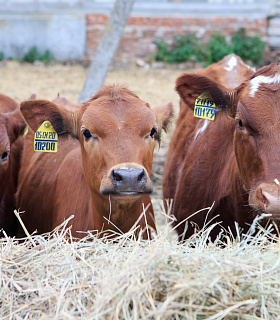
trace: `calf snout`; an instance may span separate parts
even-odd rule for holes
[[[110,176],[113,183],[113,184],[117,186],[118,190],[124,190],[128,191],[129,190],[133,191],[133,189],[141,189],[145,184],[147,180],[147,175],[144,169],[132,168],[128,169],[113,169],[111,172],[111,176]]]
[[[106,195],[106,194],[124,196],[136,194],[140,195],[153,192],[152,183],[148,174],[145,168],[137,164],[131,163],[125,163],[114,166],[110,169],[106,177],[103,178],[101,182],[100,191],[101,194]]]
[[[280,186],[275,183],[261,183],[257,188],[255,192],[255,196],[250,199],[249,200],[250,205],[256,209],[259,210],[272,214],[273,218],[278,219],[280,219]]]

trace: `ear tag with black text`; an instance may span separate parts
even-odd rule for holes
[[[214,120],[215,118],[215,104],[210,94],[206,92],[204,92],[197,98],[195,102],[194,115],[196,117],[210,120]]]
[[[44,121],[35,133],[34,140],[34,150],[40,152],[57,152],[58,137],[57,133],[49,121]]]

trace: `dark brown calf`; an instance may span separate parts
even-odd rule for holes
[[[26,125],[19,111],[17,103],[12,99],[0,93],[0,236],[3,236],[2,230],[4,230],[7,235],[12,236],[16,235],[17,225],[16,219],[13,210],[16,210],[15,195],[17,186],[18,174],[20,166],[20,161],[22,146],[22,137],[20,137],[23,133],[24,129]]]
[[[49,120],[60,137],[57,154],[39,153],[33,151],[33,142],[34,134],[29,134],[26,141],[20,175],[18,193],[18,206],[25,212],[22,217],[29,231],[43,233],[51,230],[71,215],[76,215],[71,222],[73,235],[81,238],[85,234],[78,231],[96,230],[100,231],[109,230],[125,232],[129,231],[136,222],[145,208],[149,205],[146,215],[148,225],[155,229],[154,215],[149,195],[152,191],[152,184],[150,179],[155,141],[159,136],[161,130],[166,128],[173,112],[171,104],[153,109],[125,87],[117,86],[109,86],[103,88],[92,98],[75,111],[68,110],[52,102],[40,100],[22,102],[21,107],[22,114],[31,128],[36,131],[43,121]],[[145,216],[136,223],[138,227],[145,229],[146,225]]]
[[[181,240],[190,236],[194,233],[196,224],[200,230],[209,221],[213,222],[221,221],[221,225],[235,235],[235,221],[246,231],[256,215],[262,213],[270,214],[272,219],[280,219],[280,159],[280,67],[277,63],[266,66],[255,72],[244,64],[238,57],[231,54],[218,63],[206,68],[201,74],[183,74],[176,80],[176,88],[181,98],[181,110],[166,162],[163,184],[163,191],[164,199],[174,199],[172,212],[178,220],[173,225],[180,224],[177,229],[179,236]],[[197,97],[204,92],[209,92],[214,100],[217,109],[215,121],[194,118],[194,104]],[[207,216],[207,210],[191,216],[200,209],[212,206],[214,202],[213,208]],[[215,227],[211,235],[214,239],[220,231],[220,227]],[[186,217],[189,224],[181,223]]]

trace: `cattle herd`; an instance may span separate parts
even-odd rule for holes
[[[156,231],[154,214],[150,198],[153,188],[150,178],[156,141],[160,142],[162,130],[166,131],[173,115],[172,103],[153,108],[124,86],[113,85],[104,87],[88,101],[80,105],[58,96],[54,101],[38,100],[33,96],[19,105],[6,95],[0,94],[0,172],[1,176],[0,195],[0,223],[1,235],[24,237],[24,233],[12,211],[19,208],[22,212],[21,217],[28,231],[42,234],[52,230],[73,214],[73,219],[69,221],[74,237],[84,237],[87,230],[93,230],[101,236],[127,232],[134,228],[134,233],[145,239],[150,237],[152,230]],[[277,227],[280,217],[280,66],[276,63],[263,67],[256,71],[247,65],[236,55],[232,54],[197,73],[184,73],[176,79],[175,89],[180,97],[180,111],[165,163],[163,179],[163,199],[166,207],[170,206],[179,240],[184,240],[206,226],[212,226],[210,236],[213,241],[222,231],[236,237],[237,227],[246,232],[256,216],[265,213],[264,226],[272,221]],[[43,145],[37,152],[34,148],[45,136],[37,132],[45,125],[52,129],[53,145],[49,153]]]

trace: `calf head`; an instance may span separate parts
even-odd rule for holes
[[[234,137],[234,149],[236,161],[241,182],[248,194],[248,201],[250,206],[257,212],[263,212],[270,213],[272,218],[280,219],[280,123],[280,66],[277,64],[271,64],[260,69],[252,75],[238,87],[232,90],[228,89],[221,84],[204,76],[192,74],[184,74],[177,79],[176,88],[181,98],[189,106],[193,108],[195,100],[201,92],[209,92],[211,95],[217,107],[218,121],[222,112],[231,117],[235,120]]]
[[[109,86],[103,88],[91,99],[83,104],[79,110],[73,111],[60,107],[52,102],[39,100],[33,101],[26,101],[21,104],[21,112],[32,129],[36,131],[43,121],[49,120],[59,136],[69,134],[80,142],[84,175],[91,192],[107,195],[121,204],[134,202],[146,193],[152,193],[152,184],[150,179],[155,141],[160,139],[160,133],[163,128],[165,131],[173,112],[171,104],[153,109],[146,103],[141,100],[133,93],[124,87],[118,86]]]

